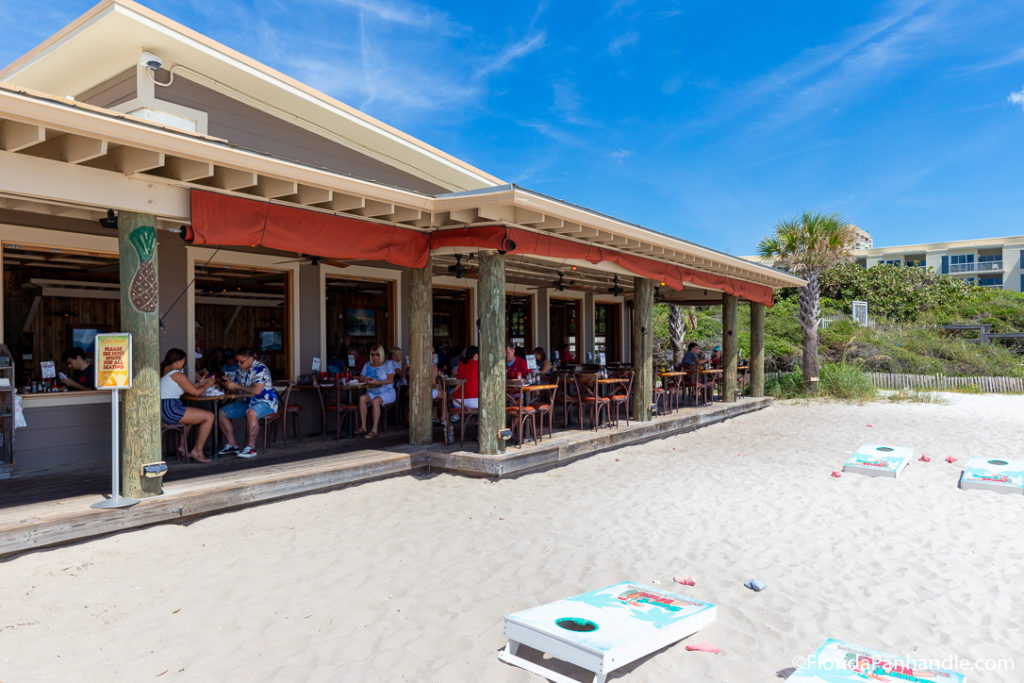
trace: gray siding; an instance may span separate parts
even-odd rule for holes
[[[65,465],[100,465],[111,462],[111,407],[109,402],[92,404],[51,407],[40,406],[30,399],[23,402],[27,427],[15,430],[15,469],[20,473],[32,470]]]
[[[321,355],[320,343],[321,335],[321,303],[319,292],[322,275],[319,266],[304,263],[300,265],[298,275],[299,311],[298,349],[299,374],[310,373],[312,366],[312,357]],[[322,358],[322,368],[326,370],[326,358]]]
[[[136,69],[133,67],[77,95],[75,101],[106,108],[111,108],[136,97]]]
[[[283,159],[297,161],[343,174],[409,190],[433,194],[447,192],[445,188],[394,168],[352,149],[328,140],[313,133],[184,78],[178,73],[171,86],[157,88],[157,97],[172,103],[206,112],[208,116],[208,134],[225,139],[234,145],[268,154]]]

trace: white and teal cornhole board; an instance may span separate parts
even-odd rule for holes
[[[949,670],[931,667],[926,661],[915,661],[833,639],[828,639],[786,680],[793,683],[862,683],[868,681],[876,683],[905,683],[909,682],[926,683],[966,683],[966,676]]]
[[[971,489],[988,490],[1016,494],[1024,494],[1024,461],[1019,460],[1015,461],[999,457],[972,456],[969,460],[967,467],[963,470],[959,484],[961,489]]]
[[[608,673],[695,633],[715,619],[717,607],[708,603],[633,582],[624,582],[504,616],[504,632],[509,642],[499,654],[501,660],[561,683],[579,682],[517,655],[519,644],[525,645],[594,673],[594,683],[602,683]]]
[[[845,464],[842,470],[872,476],[897,478],[909,465],[912,455],[912,449],[908,447],[870,444],[863,444]]]

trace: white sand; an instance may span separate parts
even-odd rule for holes
[[[638,681],[768,681],[828,637],[922,658],[1010,659],[1015,671],[971,673],[971,681],[1024,681],[1023,497],[956,489],[960,466],[942,462],[947,455],[993,454],[1020,456],[1024,397],[945,395],[949,404],[785,404],[696,432],[592,457],[559,469],[496,483],[452,476],[398,478],[203,519],[188,526],[168,525],[16,558],[0,565],[0,680],[538,681],[542,679],[498,661],[503,614],[627,579],[652,582],[719,604],[718,621],[687,642],[705,639],[725,650],[718,655],[686,651],[683,642],[619,671],[613,678]],[[929,464],[915,462],[900,480],[830,475],[863,441],[907,445],[934,458]],[[756,594],[741,586],[751,576],[765,580],[769,589]],[[690,589],[670,582],[673,574],[693,574],[698,584]]]

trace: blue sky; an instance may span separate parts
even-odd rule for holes
[[[267,0],[260,2],[149,0],[144,4],[513,183],[731,253],[748,254],[776,222],[806,210],[835,211],[872,233],[877,245],[1024,234],[1024,1],[746,2],[610,0],[509,2],[381,0]],[[0,0],[0,63],[8,63],[89,8],[89,2]]]

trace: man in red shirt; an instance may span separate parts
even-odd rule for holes
[[[507,342],[506,347],[506,351],[507,379],[522,379],[526,377],[528,373],[528,368],[526,360],[516,355],[514,346],[511,342]]]

